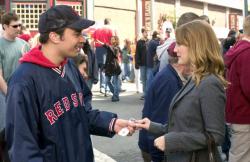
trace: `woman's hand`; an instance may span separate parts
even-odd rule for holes
[[[150,121],[151,122],[148,118],[145,118],[141,120],[136,120],[135,124],[136,122],[135,126],[136,125],[137,130],[138,129],[142,129],[141,128],[148,130],[150,125]]]
[[[165,149],[165,137],[163,136],[161,136],[157,138],[154,140],[154,146],[158,149],[162,151],[166,150]]]

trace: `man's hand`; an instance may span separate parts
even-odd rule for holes
[[[119,130],[120,132],[122,128],[127,128],[129,130],[129,134],[127,135],[132,135],[135,131],[136,126],[135,125],[134,123],[127,120],[121,119],[117,119],[114,126],[114,130],[118,135]]]
[[[4,79],[2,74],[2,70],[0,68],[0,92],[2,92],[5,96],[7,93],[7,85]]]
[[[141,120],[136,120],[135,124],[137,129],[141,129],[142,128],[148,130],[150,125],[150,121],[151,122],[148,118],[145,118]]]
[[[165,149],[165,137],[163,136],[161,136],[157,138],[154,140],[154,146],[158,149],[162,151],[166,150]]]

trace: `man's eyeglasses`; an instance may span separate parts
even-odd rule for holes
[[[21,25],[23,24],[18,24],[16,25],[10,25],[11,27],[16,28],[23,26]]]

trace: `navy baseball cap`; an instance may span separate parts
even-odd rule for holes
[[[40,33],[47,33],[53,31],[55,31],[62,28],[70,28],[79,31],[83,29],[85,29],[95,24],[95,21],[90,20],[86,19],[80,17],[77,13],[72,7],[65,5],[58,5],[53,7],[52,7],[43,13],[40,17],[38,25],[38,29]]]

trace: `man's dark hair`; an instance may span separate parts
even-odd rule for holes
[[[109,25],[111,20],[110,18],[105,18],[104,21],[104,25]]]
[[[52,31],[44,33],[40,33],[39,42],[42,44],[48,43],[47,42],[49,39],[49,33],[52,32]],[[53,32],[57,33],[60,37],[60,39],[62,39],[64,32],[66,28],[67,27],[63,27],[61,28],[60,28],[54,31]],[[81,30],[71,29],[79,33],[81,33]]]
[[[210,21],[208,16],[206,15],[202,15],[201,14],[200,19],[206,21],[209,25],[210,23]]]
[[[237,32],[236,31],[235,29],[231,29],[228,33],[227,37],[236,37]]]
[[[154,39],[158,38],[159,33],[156,31],[154,31],[152,35],[152,39]]]
[[[14,14],[16,13],[11,13],[9,12],[4,14],[3,14],[1,18],[1,24],[4,25],[9,25],[11,21],[18,21],[19,19],[18,15]]]
[[[143,28],[141,29],[141,33],[143,33],[147,30],[144,28]]]
[[[49,39],[49,34],[50,32],[46,33],[40,33],[39,42],[42,44],[48,43],[47,42]],[[65,29],[66,28],[61,28],[55,31],[54,32],[58,34],[60,37],[61,39],[64,33]]]
[[[182,14],[179,19],[177,23],[177,27],[181,26],[181,25],[185,24],[194,20],[200,20],[200,17],[196,14],[192,12],[187,12],[183,14]]]

